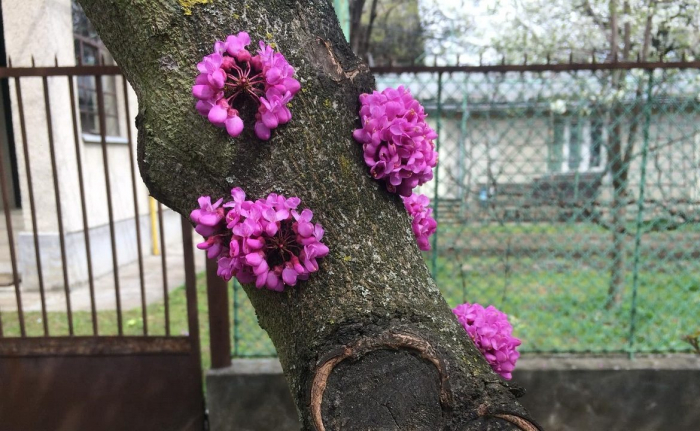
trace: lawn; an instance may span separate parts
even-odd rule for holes
[[[609,273],[605,261],[595,262],[590,259],[544,259],[536,256],[510,260],[452,255],[437,257],[437,283],[451,307],[464,301],[492,304],[508,313],[514,324],[516,336],[523,340],[522,351],[556,352],[561,351],[588,351],[592,352],[625,351],[630,348],[634,278],[632,268],[627,269],[622,304],[609,310],[604,307],[608,299]],[[700,328],[700,262],[684,261],[665,262],[663,267],[659,262],[641,259],[637,281],[633,349],[637,351],[689,351],[691,346],[683,341],[683,337]]]
[[[506,260],[501,257],[473,257],[454,250],[436,257],[437,283],[450,306],[468,301],[494,305],[508,313],[515,327],[515,335],[523,340],[521,351],[546,352],[593,352],[626,351],[630,348],[630,336],[632,313],[633,272],[628,269],[622,304],[610,310],[605,309],[609,277],[605,261],[545,258],[535,256]],[[700,328],[700,262],[676,260],[663,263],[642,259],[638,276],[633,350],[641,352],[691,351],[691,347],[682,338]],[[232,355],[246,357],[273,356],[275,351],[265,332],[258,326],[255,313],[240,286],[232,285],[229,296],[234,304],[231,308],[233,348]],[[209,338],[205,278],[201,273],[197,279],[198,303],[203,365],[207,369],[209,365]],[[171,334],[187,334],[187,320],[184,287],[178,287],[169,296]],[[164,306],[161,302],[147,307],[149,334],[164,335]],[[124,334],[140,336],[143,332],[140,308],[124,311]],[[104,335],[117,335],[115,311],[100,311],[99,316],[99,334]],[[66,313],[49,313],[49,326],[51,335],[68,335]],[[75,312],[74,317],[75,335],[92,335],[90,312]],[[25,313],[28,334],[35,337],[42,334],[41,314],[37,312]],[[16,313],[2,313],[5,336],[19,335]],[[432,255],[425,254],[429,264]]]
[[[452,255],[437,257],[437,283],[450,306],[469,301],[494,305],[508,313],[515,329],[515,335],[523,340],[522,352],[616,352],[629,350],[632,313],[633,272],[628,269],[622,304],[608,311],[605,307],[608,297],[609,274],[605,262],[582,262],[569,259],[557,259],[544,262],[537,257],[512,259],[510,263],[504,264],[501,259]],[[700,262],[679,261],[665,263],[665,267],[642,260],[638,277],[633,350],[639,352],[657,352],[690,351],[691,347],[682,338],[700,328]],[[236,330],[234,348],[237,354],[243,356],[263,356],[272,354],[274,350],[267,336],[257,325],[254,312],[241,290],[238,294],[236,312],[238,324]],[[426,255],[429,264],[431,255]]]
[[[200,335],[202,348],[202,362],[204,369],[208,369],[210,364],[208,314],[206,291],[206,281],[203,272],[197,278],[198,307]],[[172,290],[169,296],[170,331],[172,335],[188,335],[188,325],[184,285]],[[164,302],[150,304],[147,308],[148,335],[165,335],[165,311]],[[143,323],[141,307],[123,311],[123,335],[143,335]],[[98,310],[98,335],[118,335],[116,311]],[[69,334],[67,316],[65,312],[48,312],[49,332],[50,336],[65,336]],[[75,335],[84,336],[93,335],[92,317],[89,311],[73,312],[73,322]],[[43,336],[43,326],[41,312],[24,312],[26,332],[28,336]],[[7,337],[20,335],[17,312],[4,312],[2,316],[4,335]]]

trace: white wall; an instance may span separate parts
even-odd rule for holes
[[[23,145],[28,145],[34,199],[36,208],[36,221],[41,243],[48,242],[42,254],[43,263],[55,260],[58,226],[51,165],[42,78],[20,78],[27,139],[23,142],[14,80],[10,80],[11,105],[16,144],[25,232],[20,238],[20,247],[32,247],[31,252],[20,250],[20,256],[32,261],[20,262],[22,268],[33,268],[32,222]],[[60,66],[75,66],[71,0],[1,0],[4,22],[4,35],[7,51],[14,67],[30,67],[33,55],[36,66],[54,66],[56,58]],[[48,81],[53,135],[63,223],[66,235],[82,233],[83,226],[71,103],[77,107],[77,84],[75,80],[75,100],[71,101],[67,77],[50,77]],[[136,162],[136,131],[134,119],[138,111],[137,98],[129,85],[127,98],[131,118],[126,118],[122,77],[116,77],[116,85],[119,114],[119,136],[110,138],[107,150],[114,219],[116,223],[133,220],[135,215],[130,157]],[[108,235],[108,215],[105,176],[101,143],[83,137],[78,124],[79,149],[82,160],[86,204],[91,235],[96,243],[105,242],[101,235]],[[136,176],[139,213],[146,216],[149,212],[148,193],[136,168]],[[49,280],[60,276],[60,265],[56,271],[46,268],[44,276]],[[127,143],[127,127],[131,130],[134,151],[130,154]],[[125,263],[136,256],[127,256],[120,250],[120,262]],[[92,258],[111,260],[110,253],[101,253]],[[150,243],[150,223],[149,228],[142,231],[142,236]],[[80,255],[80,250],[69,249],[67,255]],[[123,247],[130,250],[136,248],[134,235],[133,247],[125,242]],[[73,244],[80,248],[79,241],[67,241],[68,249]],[[143,252],[149,252],[151,246],[146,246]],[[120,235],[126,240],[131,234]],[[134,226],[133,221],[123,226]],[[26,273],[24,280],[32,279]]]
[[[548,170],[548,147],[553,138],[552,122],[546,117],[493,118],[473,117],[467,119],[464,133],[461,115],[445,113],[440,123],[439,185],[438,192],[441,199],[457,199],[466,195],[467,206],[477,208],[479,187],[489,181],[489,172],[498,183],[527,183],[550,174]],[[649,130],[648,155],[645,184],[645,200],[675,201],[674,207],[687,211],[697,210],[697,204],[682,202],[697,202],[700,197],[700,117],[683,112],[654,113]],[[641,124],[635,142],[634,156],[630,167],[628,194],[636,202],[641,182],[643,137]],[[612,200],[612,187],[609,175],[605,175],[598,200],[603,204]],[[434,180],[421,187],[421,192],[433,198],[435,184]],[[586,144],[590,143],[588,125],[584,124],[583,138]],[[647,210],[650,215],[658,214],[649,203]],[[437,128],[435,117],[428,117],[432,127]],[[582,153],[582,160],[589,156],[585,144]],[[563,165],[567,162],[566,147],[563,152]],[[607,157],[603,148],[603,165]],[[627,141],[627,135],[622,135],[623,142]],[[629,211],[633,217],[636,211]]]
[[[54,52],[60,65],[75,65],[71,13],[71,0],[2,0],[7,51],[15,66],[30,66],[33,52],[36,66],[54,66]],[[39,231],[57,231],[55,206],[43,88],[41,78],[22,78],[21,83],[30,161]],[[53,77],[48,79],[55,150],[64,225],[67,232],[82,230],[82,226],[75,146],[67,77]],[[134,217],[133,198],[126,128],[130,128],[135,153],[136,130],[134,120],[138,107],[135,95],[129,86],[128,99],[131,118],[126,118],[124,103],[122,77],[116,77],[116,85],[118,94],[120,142],[107,144],[115,221]],[[81,142],[80,149],[82,158],[89,223],[91,227],[108,223],[104,174],[101,145],[94,142]],[[29,210],[27,179],[14,79],[11,86],[13,118],[23,196],[23,208]],[[140,214],[148,213],[147,190],[136,172]],[[31,226],[29,211],[25,211],[25,226]],[[75,102],[77,107],[77,83]]]

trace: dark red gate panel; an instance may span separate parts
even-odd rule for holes
[[[28,208],[23,208],[25,219],[28,211],[33,240],[43,337],[31,337],[25,323],[24,282],[20,274],[11,214],[9,190],[4,169],[3,155],[0,150],[0,188],[7,240],[6,254],[10,257],[16,307],[11,307],[9,317],[18,321],[14,331],[3,329],[3,316],[0,316],[0,431],[200,431],[204,429],[204,414],[196,284],[192,231],[188,220],[181,219],[183,259],[187,313],[187,336],[171,335],[168,268],[162,206],[158,204],[158,226],[151,227],[160,239],[162,286],[155,286],[162,293],[165,336],[153,336],[153,327],[149,330],[146,274],[140,222],[144,214],[139,209],[138,181],[135,168],[129,105],[130,93],[126,79],[120,78],[127,146],[119,150],[130,155],[130,175],[124,175],[124,166],[110,164],[107,137],[105,94],[117,101],[119,67],[101,65],[96,66],[45,67],[0,67],[0,86],[13,81],[20,140],[6,143],[22,154],[27,178],[26,189]],[[93,268],[92,234],[83,234],[93,336],[77,337],[73,322],[72,290],[86,280],[74,280],[67,263],[71,259],[77,259],[66,246],[62,209],[65,205],[80,206],[82,213],[82,231],[88,233],[97,227],[89,224],[89,208],[96,203],[86,200],[85,183],[91,179],[83,175],[82,142],[80,137],[78,97],[85,88],[76,77],[87,77],[94,85],[99,131],[105,189],[114,289],[117,336],[99,336],[98,314],[106,308],[98,306],[99,294],[106,288],[97,284]],[[49,151],[42,156],[50,159],[65,300],[65,315],[69,337],[56,337],[49,323],[50,312],[45,297],[47,292],[37,223],[34,187],[39,183],[33,181],[29,147],[36,144],[25,120],[28,112],[39,115],[43,110]],[[113,199],[111,186],[120,181],[130,182],[133,201],[133,245],[136,249],[135,262],[121,263],[138,265],[142,336],[125,336],[121,284],[116,222],[113,207],[129,200]],[[66,140],[75,147],[78,187],[71,195],[80,197],[62,204],[56,143],[60,141],[64,157],[73,156],[66,150]],[[51,98],[53,85],[68,83],[63,87],[70,103],[62,107],[71,112],[72,136],[55,135]],[[22,87],[31,85],[43,92],[43,101],[22,98]],[[113,77],[114,88],[108,91],[103,84],[104,77]],[[219,349],[224,360],[230,350]],[[0,148],[4,145],[4,136],[0,134]]]
[[[2,340],[0,354],[9,355],[0,357],[0,428],[4,431],[155,431],[200,431],[204,429],[204,405],[198,351],[193,351],[188,337],[115,337],[111,339],[101,337],[93,339],[16,339],[22,346],[11,349],[8,345],[16,343],[9,339]],[[60,354],[48,354],[50,349]]]

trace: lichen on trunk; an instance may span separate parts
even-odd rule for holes
[[[200,195],[226,197],[233,187],[243,187],[249,198],[258,199],[272,192],[299,197],[327,231],[324,241],[332,250],[309,280],[280,293],[244,286],[262,325],[274,343],[305,429],[536,429],[516,400],[509,385],[493,372],[455,319],[435,285],[417,247],[401,199],[370,178],[362,159],[361,148],[351,137],[358,124],[358,95],[372,90],[374,81],[366,66],[351,52],[343,37],[329,0],[282,0],[187,2],[140,0],[80,0],[83,7],[139,96],[138,155],[141,174],[153,196],[182,214],[189,214]],[[247,130],[235,140],[197,114],[190,90],[197,72],[195,65],[210,49],[215,40],[246,30],[253,39],[275,43],[295,68],[303,90],[292,100],[292,122],[274,130],[271,141],[259,141],[252,131],[252,117],[243,115]]]

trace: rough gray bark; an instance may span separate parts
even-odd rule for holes
[[[228,196],[231,188],[239,185],[254,199],[272,192],[299,197],[326,229],[326,243],[332,252],[308,281],[282,294],[245,286],[263,327],[273,339],[305,429],[536,429],[515,399],[514,390],[492,372],[452,314],[432,280],[413,238],[408,218],[399,199],[370,178],[361,156],[361,147],[352,140],[352,130],[358,126],[358,95],[373,88],[373,78],[344,40],[329,0],[230,0],[81,0],[82,6],[138,94],[138,157],[142,176],[155,198],[184,215],[190,213],[200,195]],[[274,41],[295,68],[303,89],[292,102],[293,121],[275,130],[269,142],[258,141],[252,132],[252,112],[242,114],[248,129],[235,140],[196,113],[190,90],[197,72],[195,65],[211,48],[214,40],[245,30],[255,40]]]

